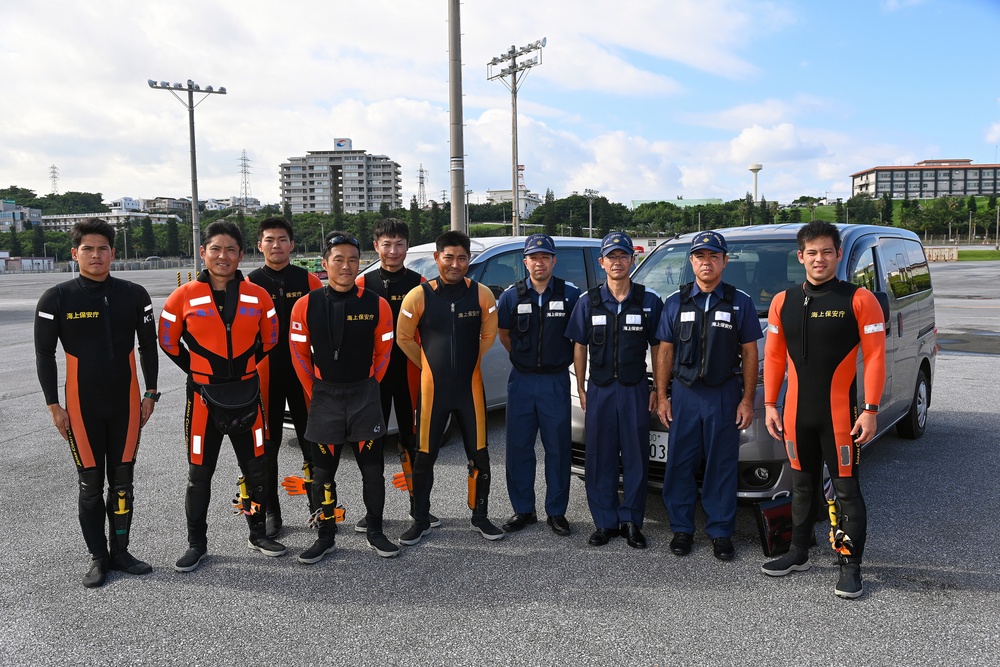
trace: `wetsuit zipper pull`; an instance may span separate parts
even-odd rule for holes
[[[804,361],[807,357],[807,344],[808,340],[807,331],[807,327],[809,315],[809,306],[811,299],[810,295],[805,295],[803,305],[802,330],[801,335],[802,358]]]

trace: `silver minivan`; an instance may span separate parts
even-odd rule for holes
[[[876,439],[894,426],[903,438],[919,438],[926,428],[937,350],[933,291],[928,263],[918,235],[898,228],[867,225],[838,225],[842,237],[843,259],[837,268],[837,277],[864,286],[876,294],[886,313],[886,384],[878,417],[879,430]],[[765,336],[768,310],[772,296],[805,280],[805,270],[798,261],[796,236],[801,224],[787,224],[720,229],[729,247],[729,261],[722,278],[753,297]],[[790,469],[783,444],[769,436],[764,424],[762,371],[764,339],[759,342],[760,363],[753,425],[741,431],[738,491],[741,501],[758,501],[786,494],[791,488]],[[685,234],[660,242],[633,272],[632,279],[665,298],[694,278],[688,258],[692,234]],[[667,452],[667,428],[653,415],[650,436],[650,486],[662,488]],[[576,392],[576,382],[570,382],[573,395],[573,471],[582,476],[585,444],[584,418]]]

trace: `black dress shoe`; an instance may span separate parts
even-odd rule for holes
[[[693,542],[693,535],[689,533],[675,533],[670,543],[670,549],[676,556],[685,556],[690,553]]]
[[[622,535],[627,541],[628,546],[635,549],[644,549],[648,546],[646,540],[639,528],[634,522],[624,522],[621,527],[621,531]]]
[[[733,559],[735,554],[735,550],[731,538],[727,537],[713,538],[713,546],[714,556],[718,559],[724,561],[729,561]]]
[[[620,530],[616,528],[603,529],[599,528],[594,531],[588,540],[588,544],[592,546],[602,546],[607,544],[611,538],[617,538],[620,534]]]
[[[537,516],[535,512],[528,513],[516,513],[505,523],[502,526],[503,531],[508,532],[514,532],[522,530],[526,526],[537,522]]]
[[[569,524],[564,515],[557,515],[553,516],[548,516],[547,523],[554,533],[561,536],[568,536],[571,532]]]

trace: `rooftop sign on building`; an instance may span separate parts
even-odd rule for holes
[[[349,138],[335,138],[335,150],[352,150],[352,140]]]

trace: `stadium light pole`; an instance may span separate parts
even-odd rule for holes
[[[593,234],[592,206],[593,200],[599,195],[598,191],[587,188],[584,192],[584,196],[588,201],[588,238],[592,238]]]
[[[210,85],[202,88],[191,80],[187,80],[186,86],[180,83],[171,84],[166,81],[157,82],[149,78],[148,83],[150,88],[169,91],[178,101],[188,109],[189,121],[190,153],[190,160],[192,191],[192,233],[193,243],[192,250],[195,272],[199,273],[201,269],[201,259],[197,249],[200,247],[200,221],[198,203],[196,151],[194,114],[194,110],[197,105],[194,101],[194,93],[204,93],[204,97],[199,100],[198,105],[211,94],[227,94],[226,87],[220,87],[216,89]],[[186,103],[175,91],[187,90],[187,99]]]
[[[547,38],[543,38],[520,48],[512,45],[509,50],[492,59],[487,64],[487,77],[490,81],[499,79],[511,92],[512,122],[512,236],[518,236],[520,231],[519,219],[518,184],[517,110],[517,94],[520,83],[527,74],[528,70],[542,62],[541,56],[543,47],[547,45]],[[537,56],[517,62],[517,58],[533,51],[539,51]],[[509,62],[509,65],[498,71],[494,71],[500,64]]]

